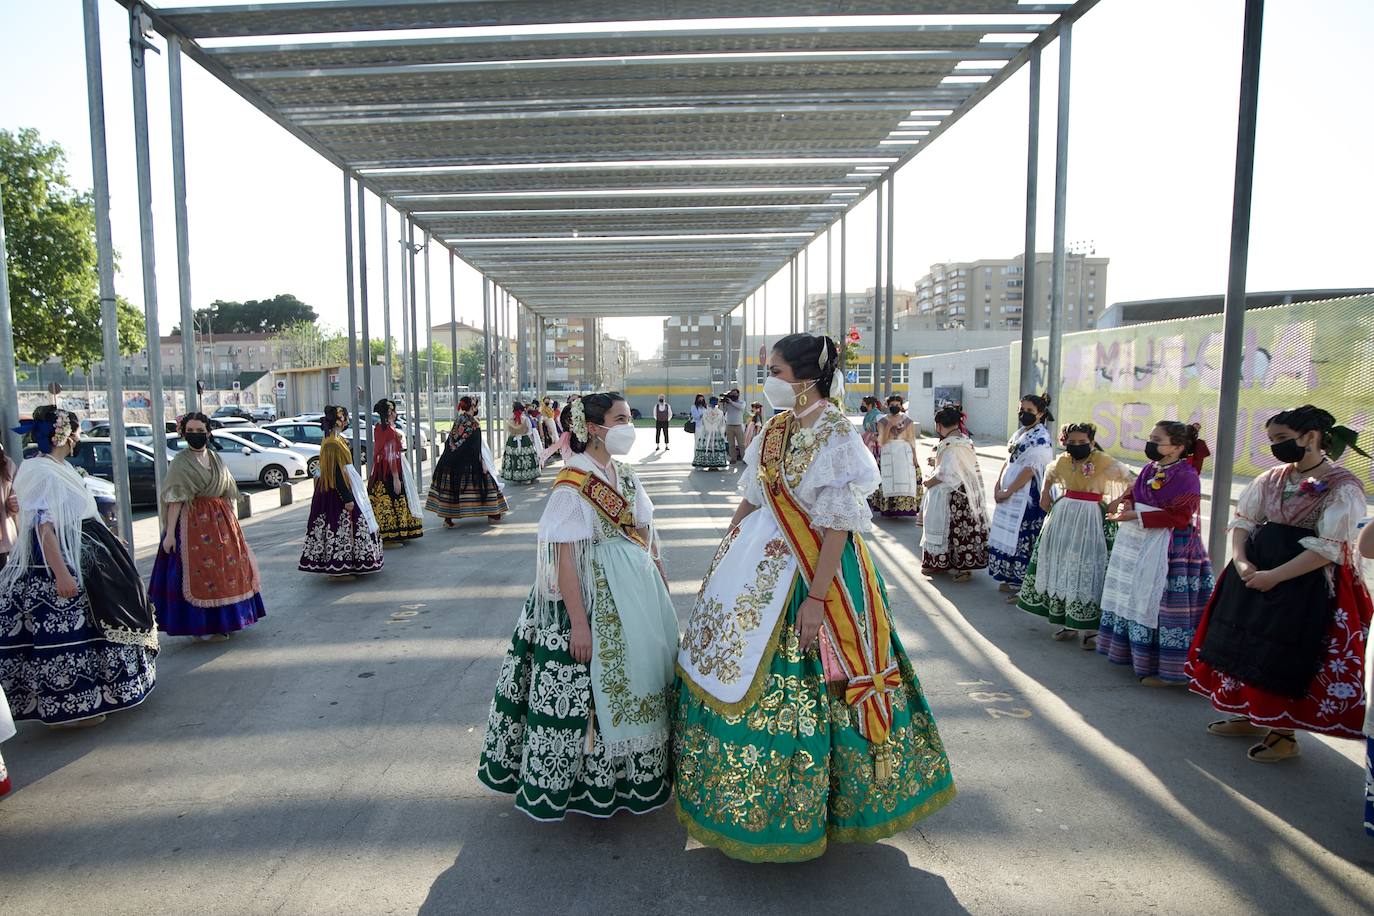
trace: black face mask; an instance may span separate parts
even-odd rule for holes
[[[1164,458],[1161,452],[1158,444],[1152,441],[1146,441],[1144,448],[1144,453],[1149,460],[1158,462]]]
[[[1306,455],[1306,450],[1295,438],[1272,443],[1270,447],[1271,452],[1278,461],[1286,463],[1299,463]]]
[[[207,432],[189,432],[184,435],[185,440],[190,448],[198,450],[205,448],[209,438]]]
[[[1085,443],[1081,444],[1070,444],[1065,447],[1067,452],[1075,461],[1081,461],[1087,458],[1093,452],[1093,447],[1091,443]]]
[[[1018,419],[1022,427],[1028,427],[1033,426],[1036,422],[1036,416],[1033,412],[1026,410],[1021,410],[1018,414]]]
[[[888,409],[891,414],[894,415],[901,413],[902,409],[900,405],[889,405]]]

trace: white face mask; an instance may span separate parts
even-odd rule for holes
[[[612,456],[624,456],[630,452],[635,442],[635,427],[630,424],[607,427],[604,437],[607,450]]]
[[[792,383],[786,382],[775,376],[768,376],[764,381],[764,395],[775,410],[788,410],[795,406],[798,394]],[[801,389],[804,391],[814,386],[815,382],[809,382]]]

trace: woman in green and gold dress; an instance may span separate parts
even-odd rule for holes
[[[816,858],[831,840],[868,843],[895,834],[945,805],[956,794],[950,766],[923,692],[891,622],[887,593],[861,533],[872,527],[866,498],[879,484],[879,469],[859,433],[829,398],[838,358],[837,346],[828,338],[796,333],[780,340],[771,354],[765,392],[778,413],[747,449],[742,501],[703,583],[678,656],[679,689],[674,739],[677,814],[694,838],[741,860],[785,862]]]

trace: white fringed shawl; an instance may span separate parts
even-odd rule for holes
[[[81,568],[81,526],[83,519],[96,517],[98,513],[95,502],[78,473],[67,462],[40,456],[22,462],[12,487],[20,505],[18,532],[9,560],[0,574],[0,594],[9,593],[34,560],[34,532],[38,526],[40,516],[54,525],[61,553],[79,583],[83,582]]]

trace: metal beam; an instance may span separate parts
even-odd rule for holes
[[[393,345],[391,329],[390,294],[390,253],[392,245],[388,235],[388,220],[387,213],[388,205],[385,199],[380,199],[380,250],[382,265],[382,293],[385,373],[386,381],[386,389],[385,396],[389,399],[393,399],[395,384],[393,369]]]
[[[493,398],[492,382],[493,368],[493,355],[491,325],[492,302],[491,281],[483,275],[482,280],[484,362],[483,378],[484,382],[484,403],[482,411],[482,424],[489,450],[493,444],[493,431],[490,426]]]
[[[365,189],[359,181],[356,186],[357,202],[357,237],[359,282],[358,282],[362,360],[364,365],[362,385],[363,389],[362,414],[368,414],[375,402],[373,397],[371,344],[369,320],[369,304],[367,262],[365,203]],[[369,416],[366,425],[365,438],[369,460],[376,454],[374,429]]]
[[[22,438],[13,430],[20,421],[18,407],[16,362],[14,352],[12,319],[9,289],[8,260],[3,210],[3,188],[0,188],[0,440],[3,444],[5,455],[17,464],[22,462]]]
[[[873,313],[874,339],[872,347],[874,359],[872,369],[872,397],[878,397],[881,392],[880,371],[882,367],[881,359],[884,337],[882,329],[883,287],[883,185],[879,184],[875,189],[874,199],[875,205],[875,280],[873,290]]]
[[[846,280],[847,272],[847,250],[846,246],[847,238],[847,213],[840,218],[839,269],[840,300],[839,309],[839,332],[841,339],[847,339],[848,331],[847,290]],[[847,373],[850,367],[842,359],[842,365]]]
[[[411,385],[409,392],[413,408],[409,411],[412,460],[416,481],[420,480],[423,468],[421,460],[421,400],[420,393],[422,382],[419,359],[418,310],[418,286],[416,256],[420,247],[415,242],[415,224],[413,218],[407,216],[406,229],[409,292],[408,299],[408,317],[410,337],[408,342],[411,370]]]
[[[452,403],[455,408],[458,400],[458,349],[457,326],[456,267],[456,257],[453,251],[449,250],[450,312],[450,348],[451,354],[450,367],[451,375],[450,382]]]
[[[173,203],[177,256],[183,378],[184,412],[199,410],[197,351],[189,256],[189,230],[185,163],[184,118],[181,61],[181,38],[172,35],[167,42],[167,50],[171,156],[173,187]]]
[[[1053,405],[1058,406],[1061,381],[1061,360],[1067,253],[1065,243],[1069,129],[1072,23],[1064,22],[1060,28],[1057,111],[1053,245],[1046,389]]]
[[[431,250],[430,245],[431,237],[427,231],[423,236],[424,274],[424,294],[426,329],[426,368],[425,377],[428,402],[427,417],[429,429],[432,433],[436,426],[435,402],[436,398],[434,364],[431,280]]]
[[[895,317],[894,290],[895,236],[895,172],[887,178],[888,195],[886,234],[887,265],[886,270],[885,315],[883,328],[885,356],[884,366],[885,388],[885,395],[890,397],[894,393],[893,340]]]
[[[357,368],[358,356],[358,345],[356,329],[356,306],[354,278],[353,225],[351,177],[345,170],[342,174],[343,182],[343,209],[345,252],[345,269],[348,347],[348,399],[341,402],[348,405],[353,437],[350,441],[354,468],[360,471],[362,464],[363,445],[357,424],[363,419],[359,407]]]
[[[116,488],[116,508],[121,536],[127,544],[133,545],[131,505],[123,414],[124,408],[121,366],[121,349],[118,331],[118,314],[114,283],[114,257],[110,220],[109,176],[106,145],[103,82],[98,5],[97,0],[83,0],[83,25],[85,49],[89,127],[92,151],[93,188],[103,356],[107,385],[107,405],[109,413],[113,482]]]
[[[1240,89],[1227,288],[1224,306],[1221,375],[1210,509],[1209,552],[1215,569],[1223,566],[1229,554],[1228,524],[1236,447],[1236,436],[1243,351],[1247,275],[1264,8],[1263,0],[1246,0],[1240,79]]]
[[[1022,287],[1021,344],[1018,395],[1034,391],[1034,335],[1035,313],[1038,302],[1034,286],[1037,267],[1036,234],[1038,191],[1038,164],[1041,84],[1041,52],[1037,46],[1030,57],[1028,116],[1027,161],[1025,201],[1025,219]]]

